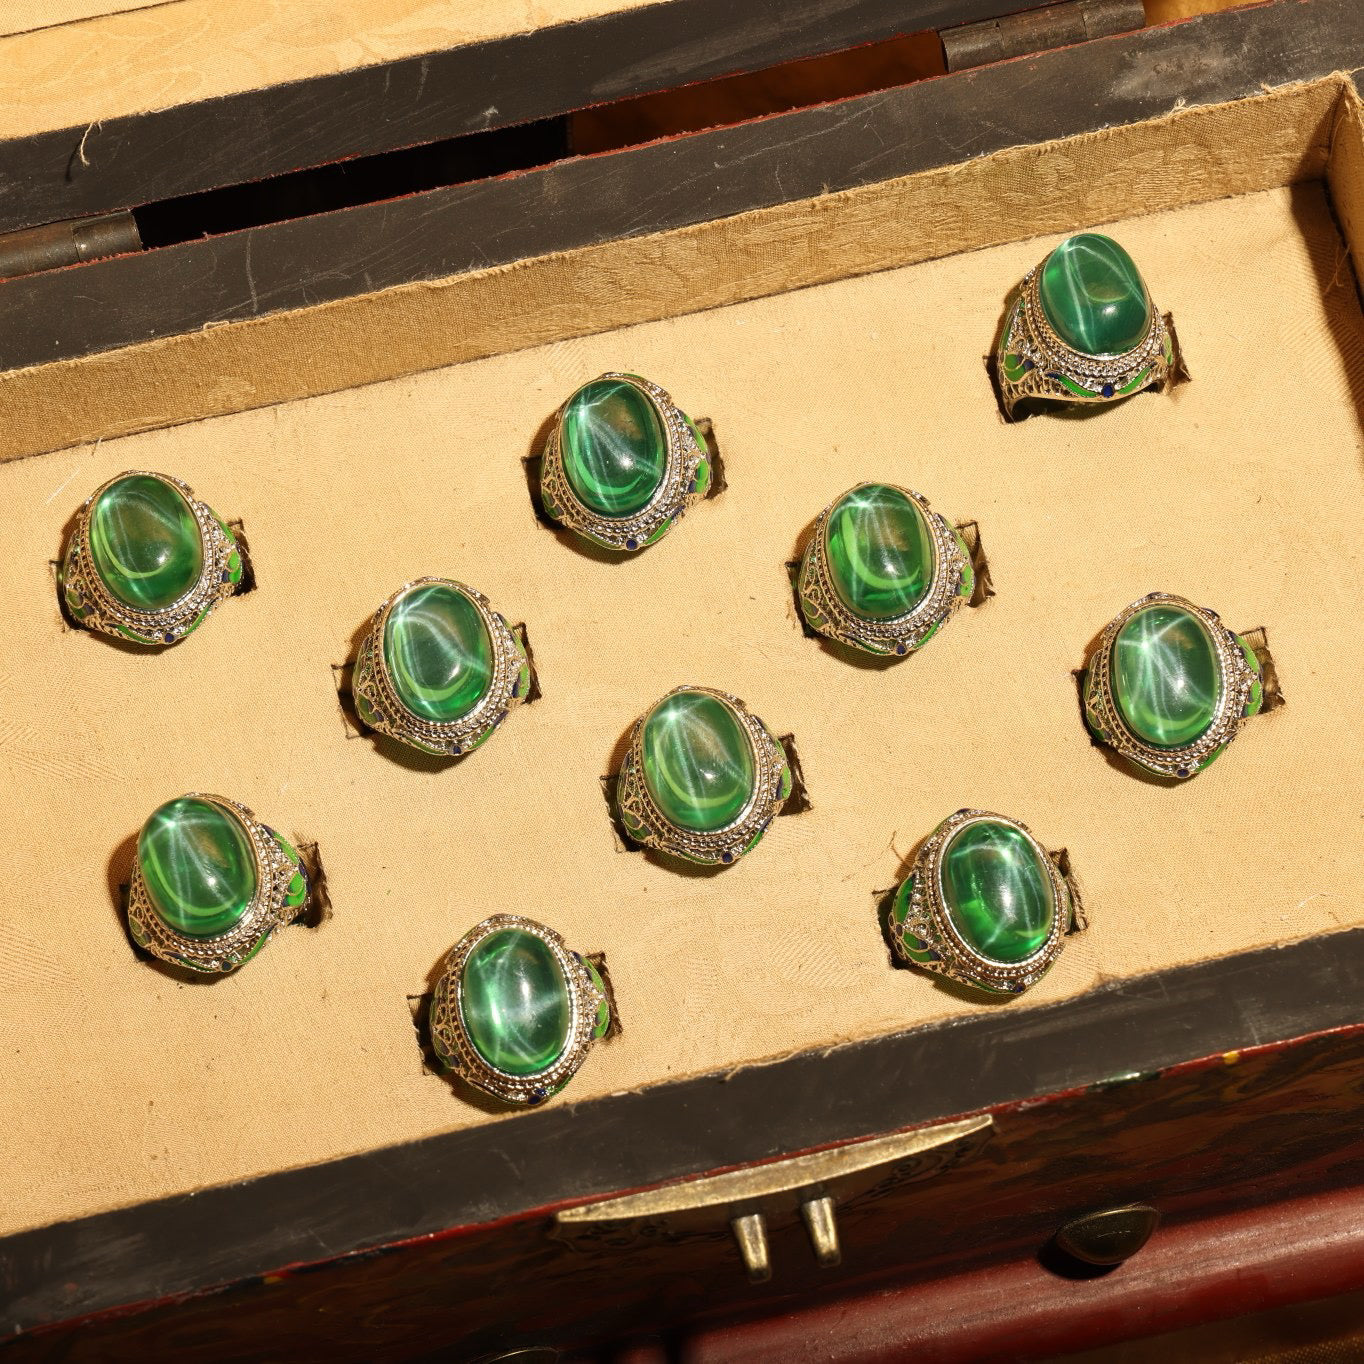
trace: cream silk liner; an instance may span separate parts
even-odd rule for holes
[[[0,664],[0,763],[10,883],[0,914],[0,1230],[9,1230],[494,1120],[423,1070],[407,1006],[462,931],[492,911],[524,911],[553,925],[579,950],[606,952],[626,1032],[594,1053],[568,1093],[576,1100],[1000,1007],[1016,1018],[1109,980],[1358,923],[1364,777],[1359,761],[1364,498],[1358,401],[1364,384],[1364,328],[1347,257],[1320,184],[1261,192],[1123,221],[1114,228],[1176,320],[1194,380],[1093,416],[1001,424],[983,364],[1008,288],[1051,242],[1030,240],[356,389],[0,465],[4,520],[0,575],[11,641]],[[962,804],[1021,817],[1050,848],[1069,848],[1094,924],[1025,1003],[971,1004],[888,962],[874,912],[921,835]],[[139,822],[160,800],[194,787],[236,796],[280,828],[321,845],[334,914],[320,929],[289,928],[236,978],[178,985],[132,955],[115,904]],[[1085,736],[1072,675],[1088,642],[1122,605],[1156,587],[1214,605],[1235,628],[1266,627],[1289,704],[1252,724],[1224,760],[1183,788],[1162,790],[1113,767]],[[332,678],[369,611],[403,580],[428,572],[467,578],[529,632],[544,693],[466,763],[439,772],[399,765],[347,730]],[[673,684],[690,680],[731,688],[798,745],[814,809],[778,820],[757,853],[719,876],[684,875],[615,846],[600,786],[632,718]],[[978,518],[999,596],[960,617],[922,654],[886,671],[851,666],[800,633],[784,567],[820,506],[867,477],[908,482],[953,518]],[[730,487],[658,546],[628,563],[598,563],[535,522],[521,466],[548,414],[578,381],[618,365],[657,377],[689,411],[714,419]],[[61,627],[49,567],[79,500],[103,479],[128,466],[176,472],[225,515],[243,518],[261,586],[225,607],[186,645],[152,658]]]
[[[341,6],[330,0],[8,0],[0,10],[0,137],[15,137],[326,74],[631,9],[641,0],[350,0]],[[1233,6],[1241,0],[1146,0],[1147,22],[1155,23]]]
[[[135,0],[10,0],[0,17],[0,138],[23,136],[329,74],[635,8],[641,0],[350,0],[343,4],[325,0]]]

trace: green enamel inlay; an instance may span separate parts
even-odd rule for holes
[[[891,915],[892,921],[896,927],[902,926],[908,914],[915,878],[911,875],[904,880],[897,890],[892,903]]]
[[[662,815],[677,827],[696,832],[711,832],[728,826],[741,815],[755,793],[756,765],[748,735],[734,711],[722,700],[706,692],[685,689],[661,700],[646,717],[641,738],[643,776],[648,793]]]
[[[957,594],[969,602],[974,594],[975,586],[975,573],[970,552],[962,535],[954,529],[954,537],[964,560],[961,580]]]
[[[1259,713],[1263,703],[1264,695],[1262,677],[1262,666],[1260,660],[1244,637],[1237,636],[1238,642],[1248,667],[1253,671],[1255,678],[1251,685],[1243,713],[1248,718]]]
[[[708,452],[708,444],[706,439],[695,422],[684,414],[683,419],[699,450],[704,457]]]
[[[1148,381],[1152,368],[1148,366],[1137,374],[1131,381],[1116,390],[1116,396],[1125,396],[1135,391]]]
[[[1022,356],[1011,352],[1004,355],[1003,370],[1005,378],[1012,382],[1018,382],[1027,372]]]
[[[1096,391],[1083,386],[1064,375],[1059,373],[1052,376],[1060,382],[1064,388],[1077,396],[1086,397],[1092,397],[1097,396]]]
[[[543,939],[522,929],[508,928],[494,931],[478,943],[466,959],[459,989],[459,1010],[470,1041],[480,1056],[493,1068],[513,1076],[528,1076],[547,1069],[561,1056],[567,1044],[572,1017],[569,987],[554,952]]]
[[[938,958],[931,944],[904,928],[909,911],[916,878],[911,874],[899,887],[893,900],[891,912],[892,927],[906,956],[912,961],[921,964],[927,964]]]
[[[610,1010],[604,981],[599,971],[589,958],[580,958],[592,981],[602,996],[602,1001],[598,1006],[593,1032],[594,1041],[604,1037],[610,1026]]]
[[[712,475],[711,465],[709,459],[703,457],[697,463],[694,478],[696,493],[703,498],[709,494]]]
[[[585,384],[568,400],[561,419],[560,448],[565,475],[577,498],[589,509],[607,518],[627,518],[641,512],[654,497],[666,473],[668,448],[664,426],[652,400],[640,388],[622,379],[602,379]]]
[[[1144,281],[1128,253],[1109,236],[1086,232],[1067,239],[1054,249],[1040,270],[1039,295],[1046,318],[1061,339],[1074,350],[1090,355],[1117,355],[1133,350],[1146,337],[1150,326],[1150,300]]]
[[[244,965],[258,955],[273,934],[273,928],[263,933],[239,961],[238,965]]]
[[[153,910],[170,929],[192,938],[213,938],[232,929],[247,911],[257,891],[257,876],[255,858],[249,835],[237,817],[224,807],[200,797],[186,796],[168,802],[154,811],[141,830],[137,846],[138,862]]]
[[[149,474],[131,474],[115,480],[98,495],[90,511],[88,538],[92,565],[107,589],[120,602],[137,611],[156,611],[169,607],[196,586],[203,570],[203,546],[199,525],[187,500],[173,484]]]
[[[903,615],[917,607],[931,586],[935,557],[934,542],[924,516],[916,502],[900,489],[884,484],[866,484],[846,492],[831,508],[825,524],[825,544],[831,580],[840,599],[852,614],[865,620],[887,620]]]
[[[1048,941],[1057,911],[1051,880],[1032,841],[1017,827],[996,819],[983,819],[966,824],[951,836],[942,854],[940,884],[948,915],[959,936],[975,951],[990,960],[1006,964],[1018,963],[1034,955]]]
[[[1186,608],[1170,603],[1156,603],[1135,612],[1121,628],[1112,646],[1110,681],[1117,707],[1128,729],[1141,741],[1156,748],[1173,749],[1193,743],[1212,727],[1222,687],[1216,647],[1202,619]]]
[[[393,603],[387,615],[382,644],[384,662],[398,698],[413,715],[435,724],[461,720],[483,699],[492,681],[494,664],[492,642],[481,611],[467,594],[453,584],[442,582],[415,583]]]
[[[284,900],[284,908],[298,908],[306,901],[308,894],[308,886],[307,875],[303,867],[301,856],[289,841],[279,834],[271,831],[272,837],[288,859],[293,863],[296,869],[286,888]]]

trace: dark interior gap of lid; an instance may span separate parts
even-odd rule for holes
[[[578,112],[304,169],[265,179],[208,190],[143,205],[134,211],[144,247],[150,249],[500,176],[540,168],[576,155],[597,154],[887,89],[943,72],[941,41],[933,31],[856,47],[829,55],[789,62],[744,75],[722,77],[670,90],[591,107]]]

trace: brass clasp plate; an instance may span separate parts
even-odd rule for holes
[[[642,1192],[587,1203],[558,1212],[552,1234],[581,1252],[597,1252],[646,1244],[733,1235],[750,1279],[759,1283],[771,1277],[766,1229],[780,1222],[803,1221],[820,1265],[837,1265],[841,1257],[836,1220],[837,1204],[877,1198],[902,1184],[940,1174],[978,1153],[993,1129],[993,1118],[982,1116],[845,1144],[812,1153],[717,1174],[687,1179]]]

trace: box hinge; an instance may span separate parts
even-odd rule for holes
[[[947,71],[952,72],[1098,38],[1139,30],[1145,26],[1144,0],[1064,0],[1000,18],[971,23],[940,31]]]
[[[121,211],[113,214],[53,222],[0,235],[0,279],[28,275],[100,258],[140,251],[143,243],[132,211]]]

